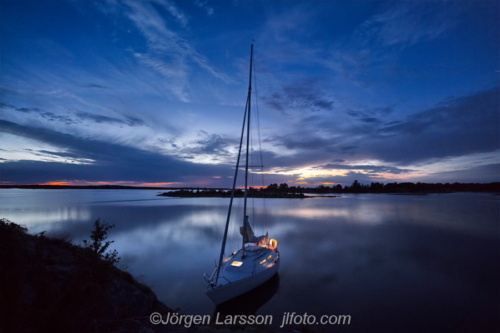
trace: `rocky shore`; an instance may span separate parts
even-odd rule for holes
[[[153,311],[165,314],[172,311],[160,301],[149,287],[137,281],[128,273],[101,259],[88,248],[74,245],[65,239],[49,238],[42,234],[32,235],[24,228],[3,218],[0,222],[0,332],[113,332],[117,331],[130,332],[159,332],[162,327],[154,327],[149,321],[149,316]]]

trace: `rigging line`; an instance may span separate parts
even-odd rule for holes
[[[260,157],[262,167],[263,169],[263,162],[262,151],[261,142],[260,123],[260,119],[258,101],[258,96],[257,83],[255,65],[254,66],[253,74],[254,78],[254,82],[255,92],[254,96],[255,106],[255,114],[257,122],[257,130],[259,147]]]
[[[254,197],[251,197],[252,207],[252,216],[250,226],[251,224],[252,229],[256,232],[255,225],[255,202]],[[251,165],[254,165],[254,156],[253,151],[254,153],[253,144],[253,131],[251,131],[250,134],[250,140],[252,149],[251,150],[250,157],[250,161]],[[250,175],[251,181],[250,181],[252,189],[254,186],[254,174],[252,171]]]
[[[260,167],[255,162],[255,153],[256,149],[254,149],[254,144],[255,130],[251,130],[253,131],[250,131],[251,151],[250,158],[251,166],[248,167],[251,168],[256,168]],[[256,232],[257,234],[257,229],[256,229],[259,224],[257,222],[256,224],[257,218],[255,211],[256,204],[255,197],[251,197],[252,207],[252,219],[251,226],[255,234]],[[253,171],[253,169],[250,175],[251,177],[251,184],[255,191],[255,185],[257,181]],[[254,125],[256,124],[255,119],[252,119]]]
[[[258,101],[258,91],[255,64],[254,65],[253,74],[254,78],[253,83],[254,81],[255,94],[254,92],[255,110],[255,117],[257,121],[257,129],[259,148],[260,157],[261,177],[261,184],[263,188],[265,186],[264,179],[264,166],[263,159],[261,142],[262,142],[261,138],[260,125],[260,115]],[[266,232],[268,229],[268,224],[266,206],[266,200],[267,199],[263,198],[263,204],[265,228]]]
[[[245,176],[245,180],[244,203],[244,211],[243,217],[244,219],[243,224],[245,227],[245,222],[248,221],[247,216],[247,208],[248,186],[248,164],[249,160],[248,156],[249,152],[249,140],[250,136],[249,134],[250,130],[251,112],[251,102],[252,80],[253,56],[253,51],[254,45],[251,43],[250,62],[249,81],[247,101],[247,108],[248,112],[247,116],[248,118],[247,125],[247,129],[246,136],[247,134],[246,147],[246,157]],[[243,260],[246,256],[244,243],[245,239],[243,236],[242,243],[242,258]]]
[[[253,68],[252,72],[253,78],[253,86],[254,90],[253,97],[255,104],[256,119],[253,120],[253,122],[256,126],[257,132],[258,148],[260,155],[260,165],[256,163],[255,158],[256,158],[255,153],[257,149],[254,148],[254,139],[255,133],[254,135],[255,130],[251,132],[252,148],[251,162],[253,167],[262,169],[263,164],[261,143],[260,132],[260,123],[259,119],[257,98],[258,94],[257,88],[255,60],[253,60]],[[254,223],[253,223],[252,227],[256,234],[257,232],[256,228],[257,224],[255,223],[256,219],[255,207],[256,207],[255,201],[255,197],[252,197],[252,214]],[[257,181],[258,180],[254,180],[254,171],[251,175],[252,179],[252,184],[254,187]]]
[[[249,79],[248,93],[247,100],[247,105],[248,113],[246,114],[248,118],[246,136],[247,134],[246,147],[246,152],[245,181],[244,204],[244,220],[246,220],[247,212],[247,198],[248,180],[249,150],[249,140],[250,136],[249,134],[250,130],[251,112],[251,102],[252,80],[253,58],[253,43],[251,46],[250,64]],[[244,245],[243,248],[244,250]]]
[[[230,221],[232,206],[234,198],[236,182],[237,178],[243,141],[245,127],[247,115],[251,109],[249,109],[250,105],[249,101],[247,100],[244,116],[241,134],[237,160],[231,193],[231,197],[228,212],[224,233],[224,235],[219,258],[219,262],[217,266],[217,273],[215,279],[215,285],[217,285],[223,258],[227,237],[229,221]],[[253,45],[252,48],[253,50]]]

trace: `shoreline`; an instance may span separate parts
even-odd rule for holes
[[[271,187],[256,189],[250,188],[247,195],[254,198],[300,198],[323,197],[337,197],[343,194],[379,194],[402,195],[421,195],[436,194],[459,193],[489,193],[495,195],[500,195],[500,182],[498,183],[476,184],[438,184],[415,184],[415,189],[410,186],[390,186],[393,188],[384,188],[391,184],[387,184],[383,188],[371,188],[370,186],[350,187],[346,187],[341,189],[322,186],[315,188],[288,186],[283,188]],[[159,187],[137,186],[107,185],[52,185],[28,184],[22,185],[2,184],[0,189],[48,189],[93,190],[154,190],[171,191],[163,193],[157,196],[184,197],[230,197],[231,188],[211,188],[189,187]],[[240,189],[236,189],[235,193],[235,197],[244,197],[244,192]]]

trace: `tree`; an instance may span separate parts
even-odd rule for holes
[[[282,191],[287,191],[288,189],[289,188],[287,183],[283,183],[279,185],[279,190]]]
[[[108,263],[113,264],[117,263],[121,259],[118,255],[118,253],[115,249],[111,252],[105,253],[110,244],[114,243],[114,241],[105,241],[108,237],[108,230],[114,228],[116,225],[110,225],[104,221],[101,222],[99,217],[94,223],[94,229],[91,233],[91,241],[83,240],[84,247],[88,248],[94,252],[100,259]]]
[[[267,188],[267,190],[272,191],[274,191],[278,189],[278,186],[275,182],[274,184],[270,184]]]

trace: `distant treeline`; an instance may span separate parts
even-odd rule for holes
[[[330,186],[320,185],[315,188],[309,188],[298,186],[290,186],[286,183],[280,184],[272,184],[261,190],[266,191],[294,193],[441,193],[464,192],[500,192],[500,182],[488,183],[444,183],[414,183],[410,182],[396,183],[398,182],[384,184],[377,182],[373,182],[369,185],[362,184],[355,180],[351,186],[343,186],[339,184]]]
[[[260,188],[249,188],[247,196],[252,197],[287,198],[303,198],[307,197],[305,193],[325,194],[354,193],[376,193],[409,194],[444,193],[461,192],[495,192],[500,193],[500,182],[484,184],[458,183],[439,183],[435,184],[423,183],[410,183],[412,182],[382,184],[377,182],[373,182],[369,185],[362,184],[355,180],[351,186],[343,186],[339,184],[331,186],[320,185],[314,188],[295,186],[290,186],[286,183],[279,184],[270,184],[269,186]],[[231,190],[204,188],[197,189],[181,189],[177,191],[172,191],[159,194],[159,196],[190,197],[231,197]],[[244,197],[244,191],[240,189],[235,189],[235,197]]]
[[[173,191],[162,193],[157,196],[189,197],[231,197],[232,190],[202,188],[204,189],[181,189],[177,191]],[[286,192],[282,191],[272,191],[264,189],[256,189],[251,187],[248,191],[247,197],[254,197],[277,198],[305,198],[305,195],[301,192],[294,192],[290,191]],[[241,189],[235,189],[234,196],[237,197],[244,197],[244,191]]]

